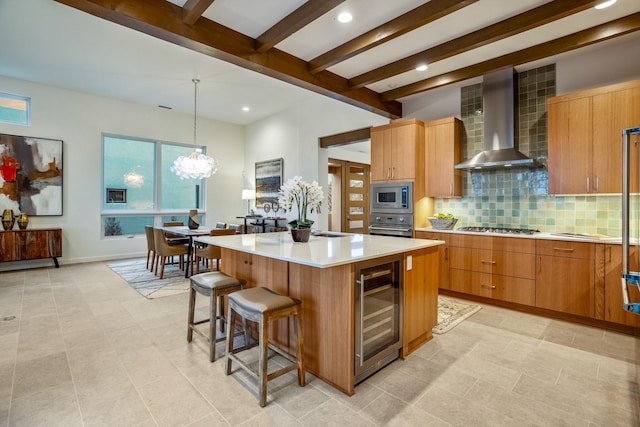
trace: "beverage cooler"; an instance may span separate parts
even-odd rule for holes
[[[621,281],[622,285],[623,307],[625,311],[640,314],[640,301],[631,299],[631,295],[637,295],[637,292],[630,293],[630,287],[640,287],[640,271],[629,266],[640,266],[640,250],[631,251],[631,247],[640,244],[640,194],[638,194],[640,187],[640,127],[623,130],[623,168],[622,172],[623,178],[622,205],[622,245],[623,253]],[[634,259],[630,258],[633,254]]]
[[[402,347],[402,266],[403,256],[399,255],[355,263],[355,296],[354,319],[355,329],[354,340],[355,362],[355,380],[356,384],[398,358]]]

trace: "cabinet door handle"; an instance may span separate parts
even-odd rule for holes
[[[482,289],[483,288],[490,289],[494,290],[495,288],[496,290],[496,286],[494,285],[481,284]]]
[[[454,195],[453,194],[453,183],[450,183],[450,196]]]
[[[554,247],[553,250],[555,251],[568,252],[572,252],[575,250],[572,248],[564,248]]]
[[[448,251],[448,247],[443,248],[445,249],[445,260],[447,261],[449,260]]]
[[[493,265],[497,264],[497,262],[492,260],[490,261],[485,260],[481,260],[481,263],[484,264],[489,264]]]
[[[395,167],[392,167],[392,171],[391,178],[394,179],[395,179]]]
[[[589,193],[590,191],[590,177],[587,177],[586,180],[586,193]]]
[[[597,194],[599,191],[599,176],[596,176],[596,190],[595,190]]]

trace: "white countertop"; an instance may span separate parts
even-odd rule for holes
[[[197,237],[194,241],[215,245],[220,247],[295,263],[321,268],[330,267],[412,251],[443,244],[443,241],[434,240],[341,233],[342,237],[311,236],[308,243],[294,243],[291,236],[290,232],[274,232],[272,233],[244,234],[233,235]]]
[[[426,228],[416,228],[415,231],[420,231],[459,234],[465,234],[485,236],[510,237],[517,238],[539,239],[550,240],[560,240],[584,242],[606,243],[621,244],[623,239],[620,237],[614,237],[597,235],[579,234],[570,235],[559,233],[537,232],[531,235],[525,234],[516,234],[489,232],[475,232],[461,231],[456,229],[450,230],[439,230],[424,227]]]

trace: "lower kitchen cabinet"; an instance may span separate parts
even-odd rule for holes
[[[452,235],[449,243],[450,257],[450,290],[490,298],[526,305],[535,305],[535,276],[533,267],[535,262],[535,240],[487,236],[463,235]]]
[[[603,253],[604,275],[603,309],[600,318],[604,320],[636,327],[640,327],[640,316],[628,312],[623,309],[623,302],[621,286],[622,264],[622,246],[613,244],[605,244]],[[637,247],[631,247],[630,256],[629,258],[631,271],[638,271],[638,263],[636,259]],[[636,302],[640,301],[640,294],[638,287],[632,286],[629,289],[631,302]]]
[[[445,242],[445,244],[438,246],[439,254],[439,275],[438,288],[443,289],[450,289],[449,264],[449,233],[434,232],[416,231],[415,234],[415,238],[423,239],[440,240]]]
[[[539,307],[582,316],[594,317],[595,297],[595,258],[596,244],[570,241],[550,240],[536,240],[536,291],[535,306]]]

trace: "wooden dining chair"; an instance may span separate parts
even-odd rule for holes
[[[158,257],[155,267],[155,276],[158,272],[158,267],[160,264],[160,279],[162,279],[167,258],[175,256],[179,256],[180,262],[180,268],[184,270],[184,256],[188,254],[188,247],[185,245],[171,245],[168,243],[163,229],[159,228],[154,228],[155,251]]]
[[[231,229],[235,230],[236,234],[242,234],[244,230],[243,229],[243,225],[239,224],[230,223],[228,226],[229,229]]]
[[[153,272],[154,268],[155,262],[157,255],[155,251],[155,244],[153,226],[145,226],[145,231],[147,243],[147,253],[146,268]],[[151,258],[151,265],[149,262]]]
[[[206,260],[209,267],[209,271],[214,271],[214,258],[216,261],[215,266],[216,266],[215,270],[219,271],[219,267],[221,256],[221,248],[214,245],[207,245],[203,247],[196,247],[195,250],[196,274],[200,272],[200,264],[202,260]],[[236,234],[235,230],[226,228],[224,229],[212,229],[210,233],[211,236],[228,235]]]
[[[167,239],[168,244],[173,245],[183,245],[189,243],[189,239],[181,235],[169,232],[165,232],[165,236]],[[184,226],[184,222],[180,221],[168,221],[163,223],[163,227],[167,227]]]

